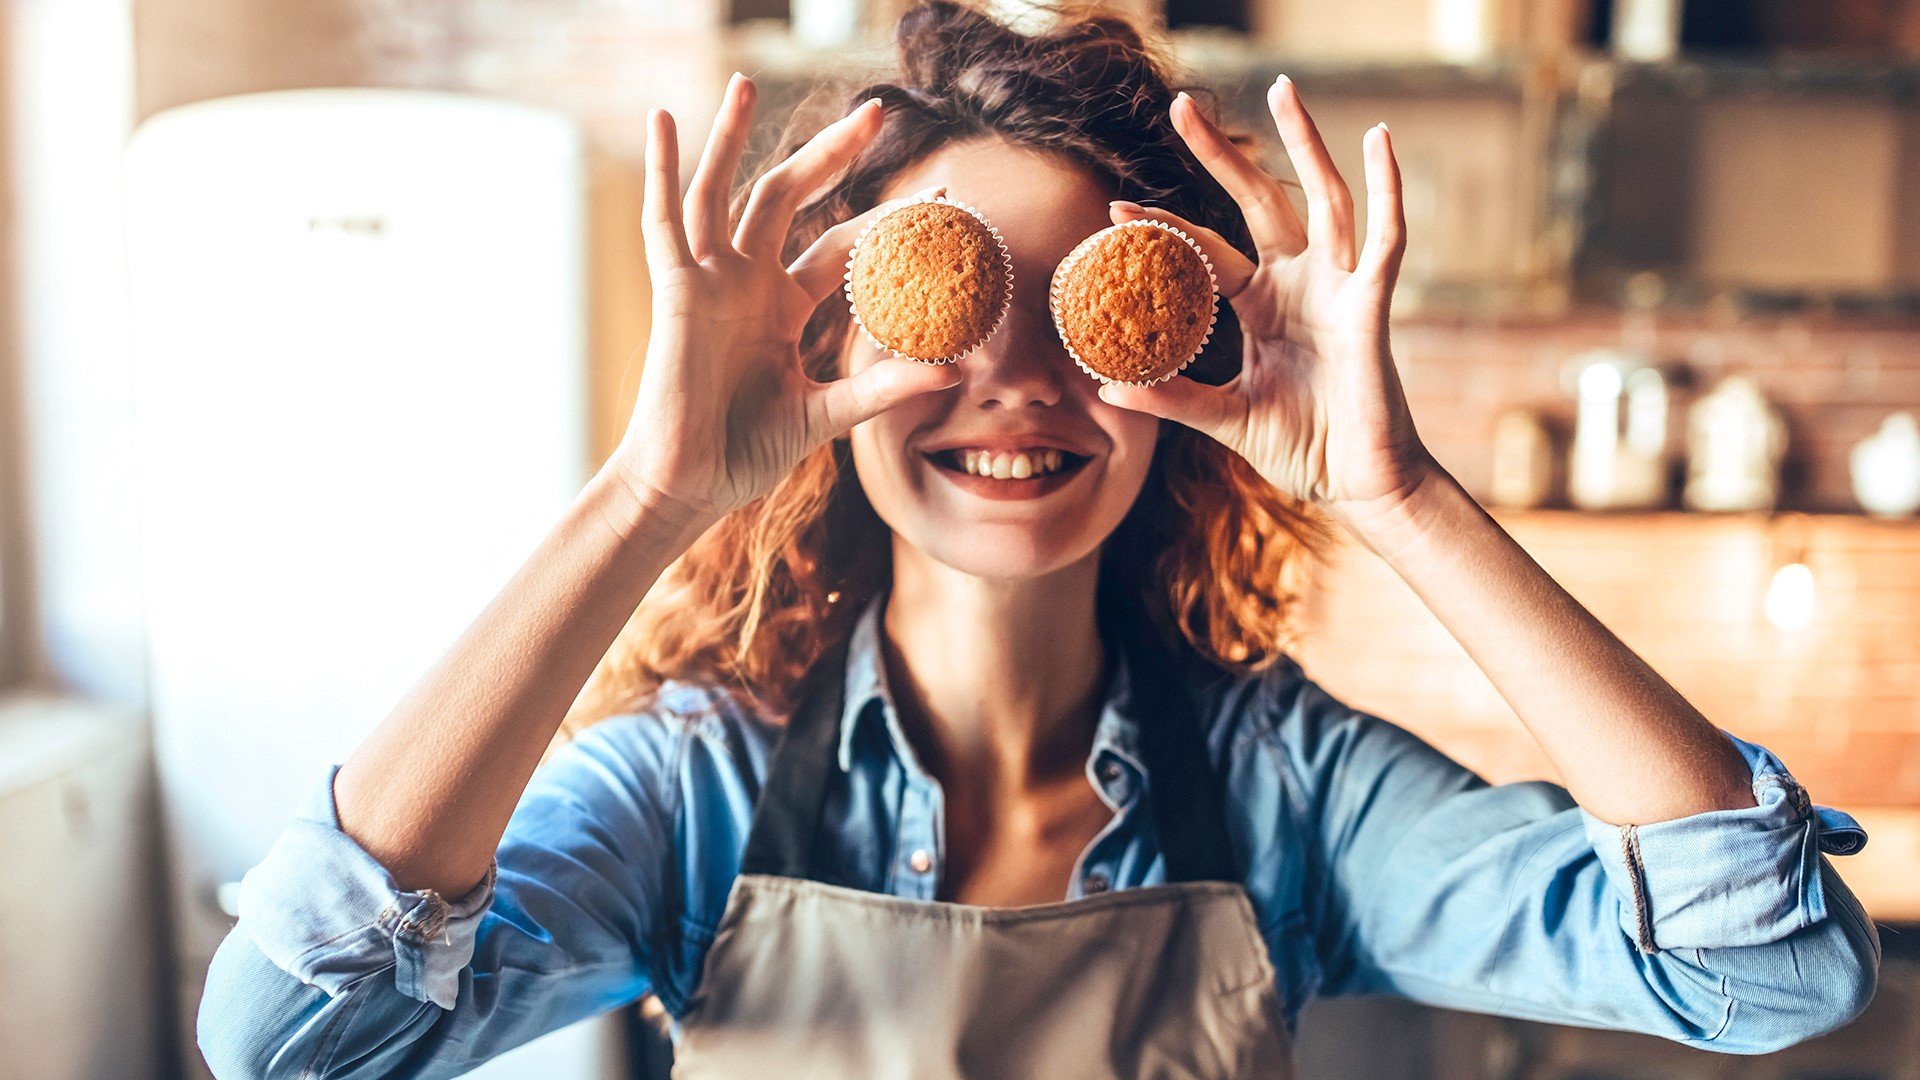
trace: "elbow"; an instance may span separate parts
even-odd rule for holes
[[[1734,998],[1724,1031],[1708,1045],[1729,1053],[1759,1054],[1782,1050],[1846,1026],[1867,1009],[1876,993],[1881,952],[1877,931],[1850,895],[1841,890],[1827,917],[1765,948],[1779,951],[1778,977],[1749,987],[1729,986]]]
[[[1808,939],[1801,953],[1804,976],[1799,983],[1808,1003],[1798,1042],[1835,1030],[1849,1024],[1869,1007],[1877,991],[1881,948],[1876,928],[1849,894],[1821,923],[1807,929]]]
[[[195,1042],[215,1080],[276,1080],[314,1074],[305,1071],[308,1056],[301,1053],[301,1033],[311,1027],[307,1022],[326,1000],[324,992],[301,983],[276,966],[238,929],[221,942],[208,971],[196,1017]]]

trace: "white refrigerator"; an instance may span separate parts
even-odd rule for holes
[[[581,134],[565,117],[526,105],[438,92],[340,89],[263,93],[188,105],[150,117],[131,139],[127,162],[141,560],[150,631],[154,741],[166,835],[179,1027],[192,1075],[206,1075],[191,1039],[206,963],[230,925],[219,891],[259,860],[301,797],[370,730],[495,594],[578,492],[587,475],[585,175]],[[621,1075],[613,1023],[606,1020],[539,1040],[472,1075],[547,1080]]]

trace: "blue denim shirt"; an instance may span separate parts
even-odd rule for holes
[[[1442,1006],[1586,1026],[1633,1029],[1728,1053],[1762,1053],[1836,1027],[1864,1008],[1875,986],[1881,949],[1874,928],[1823,855],[1858,851],[1866,836],[1850,816],[1815,805],[1772,753],[1729,735],[1751,769],[1756,806],[1625,828],[1600,822],[1549,782],[1491,785],[1395,725],[1345,706],[1288,663],[1199,690],[1210,754],[1226,789],[1227,823],[1291,1025],[1314,994],[1391,993]],[[596,724],[545,764],[516,808],[487,879],[463,899],[407,890],[337,826],[330,769],[301,813],[241,884],[239,921],[214,956],[199,1014],[199,1045],[219,1077],[451,1077],[541,1034],[655,992],[676,1018],[693,990],[735,876],[777,728],[707,684],[670,680],[645,712]],[[838,765],[826,807],[839,879],[901,897],[933,899],[946,854],[941,786],[917,761],[892,704],[880,651],[881,594],[862,612],[850,643]],[[1085,769],[1113,816],[1074,866],[1067,897],[1162,882],[1164,866],[1150,829],[1137,716],[1120,657]]]

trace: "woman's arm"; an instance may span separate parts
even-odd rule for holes
[[[1561,587],[1443,470],[1434,466],[1410,493],[1375,508],[1350,508],[1342,515],[1349,528],[1408,583],[1486,675],[1548,754],[1574,799],[1595,816],[1614,824],[1648,824],[1702,812],[1754,806],[1752,778],[1735,747],[1670,685]]]
[[[1246,344],[1242,371],[1220,388],[1178,378],[1154,387],[1106,386],[1102,398],[1194,426],[1237,451],[1278,488],[1319,505],[1390,562],[1467,650],[1549,753],[1583,807],[1613,823],[1649,823],[1702,811],[1755,805],[1738,757],[1716,729],[1541,570],[1430,456],[1415,431],[1388,342],[1388,311],[1406,241],[1398,169],[1385,125],[1367,131],[1363,147],[1369,204],[1365,244],[1354,244],[1354,201],[1291,82],[1282,76],[1268,92],[1268,105],[1307,198],[1303,222],[1279,182],[1257,167],[1183,95],[1172,106],[1172,121],[1196,156],[1242,207],[1257,249],[1256,262],[1217,234],[1159,210],[1116,202],[1115,219],[1154,217],[1192,230],[1216,265],[1221,293],[1236,309]]]
[[[518,797],[582,685],[655,579],[708,525],[762,495],[811,450],[913,395],[954,385],[959,373],[890,357],[846,379],[817,384],[800,369],[796,342],[811,312],[837,289],[852,240],[876,209],[830,230],[788,267],[780,255],[798,205],[839,173],[879,130],[882,110],[870,101],[829,126],[757,182],[737,228],[730,236],[728,198],[750,125],[754,85],[739,74],[730,82],[702,160],[682,205],[675,128],[664,110],[650,113],[644,224],[654,318],[632,420],[615,456],[501,594],[341,767],[335,793],[342,828],[407,886],[458,896],[482,881]]]
[[[957,371],[889,357],[847,378],[817,383],[800,368],[797,342],[812,310],[838,290],[853,237],[883,206],[828,230],[790,264],[782,259],[795,209],[844,168],[880,129],[881,108],[869,101],[822,131],[754,184],[736,230],[730,230],[730,194],[752,116],[753,84],[736,74],[684,202],[673,119],[658,109],[649,113],[644,228],[654,316],[633,416],[621,445],[492,603],[339,769],[242,883],[240,920],[214,961],[201,1005],[200,1030],[208,1057],[225,1076],[447,1076],[500,1049],[578,1016],[611,1008],[644,989],[649,932],[674,852],[667,770],[641,744],[609,757],[604,739],[579,739],[543,782],[534,769],[581,686],[654,581],[708,526],[767,492],[805,455],[908,397],[956,384]]]
[[[1856,849],[1864,836],[1848,816],[1813,804],[1780,761],[1761,747],[1727,737],[1757,802],[1639,827],[1630,853],[1619,830],[1586,813],[1559,785],[1532,781],[1491,786],[1408,732],[1338,701],[1286,664],[1261,677],[1247,707],[1263,736],[1241,744],[1272,749],[1231,755],[1243,791],[1276,793],[1248,804],[1276,809],[1247,819],[1254,850],[1304,851],[1301,895],[1313,929],[1319,977],[1304,980],[1326,995],[1388,992],[1445,1007],[1654,1034],[1724,1053],[1761,1053],[1798,1042],[1844,1024],[1864,1008],[1875,990],[1880,948],[1874,928],[1827,858]]]
[[[489,870],[509,818],[573,699],[648,589],[704,526],[698,518],[665,507],[641,505],[624,482],[603,469],[488,607],[339,769],[333,790],[341,828],[409,890],[432,890],[447,898],[465,895],[481,882]]]
[[[1863,1008],[1875,985],[1880,946],[1870,923],[1824,857],[1854,851],[1865,837],[1846,816],[1814,806],[1773,755],[1717,731],[1559,587],[1436,465],[1416,434],[1388,345],[1388,305],[1406,241],[1397,168],[1384,124],[1364,137],[1369,212],[1365,244],[1355,250],[1352,199],[1289,80],[1270,88],[1267,104],[1306,194],[1308,218],[1301,222],[1281,185],[1253,164],[1183,96],[1172,104],[1172,120],[1199,160],[1244,209],[1259,261],[1168,213],[1116,202],[1115,219],[1151,216],[1188,228],[1207,250],[1246,339],[1241,373],[1219,388],[1180,378],[1152,387],[1103,386],[1103,399],[1191,425],[1239,452],[1276,487],[1321,506],[1392,564],[1481,665],[1566,775],[1571,785],[1486,783],[1393,725],[1351,711],[1309,685],[1268,696],[1289,776],[1281,785],[1320,877],[1310,892],[1329,992],[1393,991],[1442,1005],[1657,1033],[1720,1050],[1758,1053],[1835,1027]]]

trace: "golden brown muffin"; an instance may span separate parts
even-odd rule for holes
[[[1050,304],[1057,331],[1078,365],[1105,382],[1154,383],[1173,376],[1197,355],[1212,331],[1217,288],[1209,261],[1186,235],[1157,221],[1138,220],[1105,228],[1083,241],[1056,269],[1050,288]]]
[[[846,291],[854,317],[875,345],[907,358],[934,363],[952,362],[987,340],[1000,324],[1011,300],[1012,275],[1010,254],[995,230],[974,209],[938,197],[912,202],[877,219],[857,239],[848,264]]]

